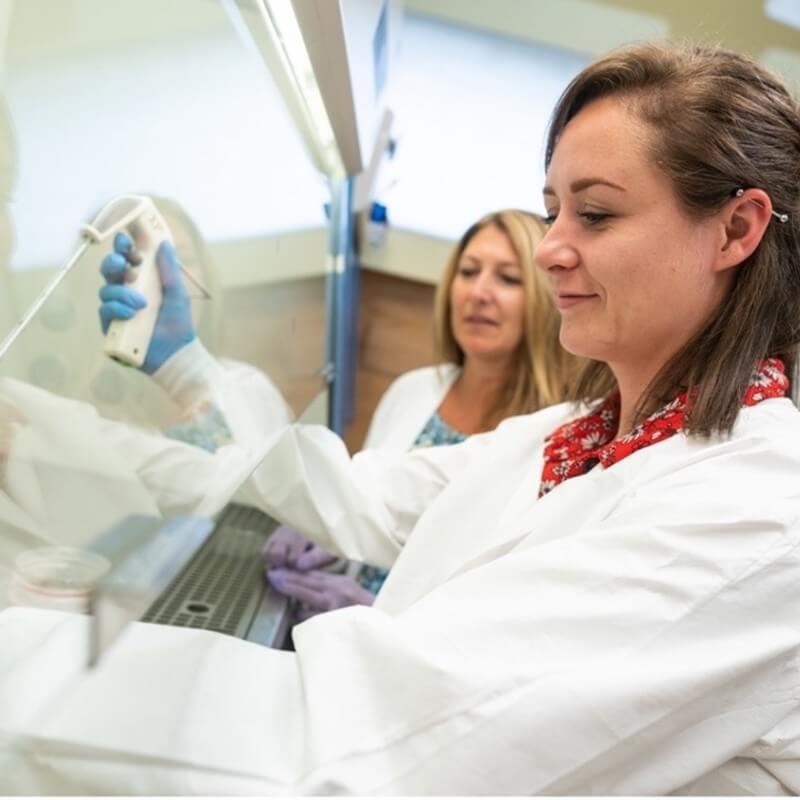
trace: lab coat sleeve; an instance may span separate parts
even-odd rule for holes
[[[243,501],[260,507],[271,515],[301,532],[322,546],[345,557],[385,567],[392,565],[419,518],[459,471],[476,458],[489,443],[488,435],[473,437],[464,443],[448,447],[397,453],[374,449],[361,451],[351,458],[342,440],[324,426],[294,425],[286,428],[270,443],[251,479],[237,497]]]
[[[162,435],[103,418],[90,406],[52,395],[41,408],[35,424],[21,426],[14,440],[5,477],[5,487],[11,495],[35,495],[43,509],[57,496],[72,506],[88,509],[113,504],[118,518],[133,513],[161,513],[165,515],[195,513],[199,508],[218,510],[247,476],[252,465],[252,455],[235,445],[221,447],[213,454]],[[41,412],[51,407],[49,422]],[[55,516],[53,521],[62,522],[63,513]],[[64,489],[64,484],[73,491],[70,497]]]
[[[120,431],[116,429],[114,434],[125,448],[131,442],[134,453],[133,464],[139,479],[151,494],[163,515],[192,514],[213,515],[223,508],[252,469],[253,463],[251,454],[235,444],[220,447],[212,454],[181,442],[173,442],[162,436],[145,436],[144,441],[138,431]]]
[[[199,418],[210,408],[217,409],[229,430],[231,440],[251,451],[257,451],[274,431],[293,420],[292,411],[275,385],[263,372],[245,363],[217,359],[208,352],[199,340],[195,339],[180,350],[153,374],[153,378],[183,411],[187,419]]]
[[[738,754],[788,715],[800,702],[798,663],[800,624],[799,489],[770,486],[776,464],[764,459],[764,478],[753,472],[748,493],[722,459],[657,479],[628,496],[600,524],[541,543],[534,534],[501,557],[451,578],[394,618],[375,608],[352,607],[316,617],[294,629],[295,654],[273,653],[224,638],[190,643],[159,635],[145,640],[133,669],[130,657],[87,681],[34,737],[28,752],[45,775],[67,775],[83,793],[194,794],[492,794],[662,795],[676,790]],[[149,700],[148,685],[156,672],[169,674],[171,686],[191,685],[166,707],[162,698]]]

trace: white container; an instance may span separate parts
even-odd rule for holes
[[[110,562],[98,554],[77,548],[58,546],[47,546],[23,552],[16,559],[9,592],[11,604],[82,613],[88,613],[91,591],[110,568]]]
[[[370,214],[365,226],[366,238],[370,245],[375,248],[382,248],[385,244],[388,231],[388,215],[386,206],[377,202],[373,202],[370,210]]]

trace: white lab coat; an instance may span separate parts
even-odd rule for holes
[[[295,629],[296,654],[271,651],[203,632],[134,625],[115,653],[30,731],[14,792],[64,785],[84,793],[229,794],[233,793],[566,794],[665,794],[683,789],[731,794],[731,787],[800,792],[800,671],[800,414],[787,399],[743,409],[731,439],[702,441],[679,435],[635,453],[606,471],[599,467],[537,499],[544,436],[568,415],[563,406],[507,420],[495,431],[457,445],[396,455],[369,449],[349,459],[342,442],[324,428],[298,426],[275,436],[249,490],[252,500],[301,530],[316,531],[320,543],[371,563],[395,564],[375,607],[350,607],[313,618]],[[169,682],[173,694],[154,691],[157,676]]]
[[[439,407],[448,391],[460,373],[460,368],[453,364],[443,364],[416,369],[403,374],[394,381],[382,396],[373,414],[364,444],[364,449],[378,447],[388,451],[400,453],[409,450],[431,416]]]

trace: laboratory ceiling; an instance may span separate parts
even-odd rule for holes
[[[779,72],[800,91],[800,28],[774,20],[765,13],[765,5],[792,7],[800,25],[800,0],[644,0],[405,0],[405,7],[409,12],[424,14],[460,24],[562,48],[592,56],[627,42],[648,39],[670,39],[680,41],[700,41],[717,44],[750,54]]]

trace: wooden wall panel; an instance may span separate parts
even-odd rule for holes
[[[325,277],[314,277],[291,281],[229,289],[225,291],[221,330],[217,337],[218,343],[217,353],[252,365],[269,375],[296,415],[300,415],[324,388],[325,384],[320,374],[324,359],[325,315]]]
[[[301,413],[322,388],[319,368],[322,362],[324,323],[324,287],[322,279],[307,279],[262,287],[230,288],[225,293],[223,324],[217,352],[254,365],[266,372],[276,384],[296,413]],[[358,326],[359,346],[354,417],[345,430],[345,442],[352,453],[361,448],[372,414],[381,396],[395,378],[406,371],[433,363],[432,320],[435,286],[362,268]]]
[[[359,310],[359,350],[356,383],[356,407],[353,419],[345,431],[345,442],[352,453],[361,448],[372,414],[382,394],[395,378],[406,371],[433,363],[432,322],[435,287],[429,284],[396,277],[367,269],[361,269],[361,296]]]

